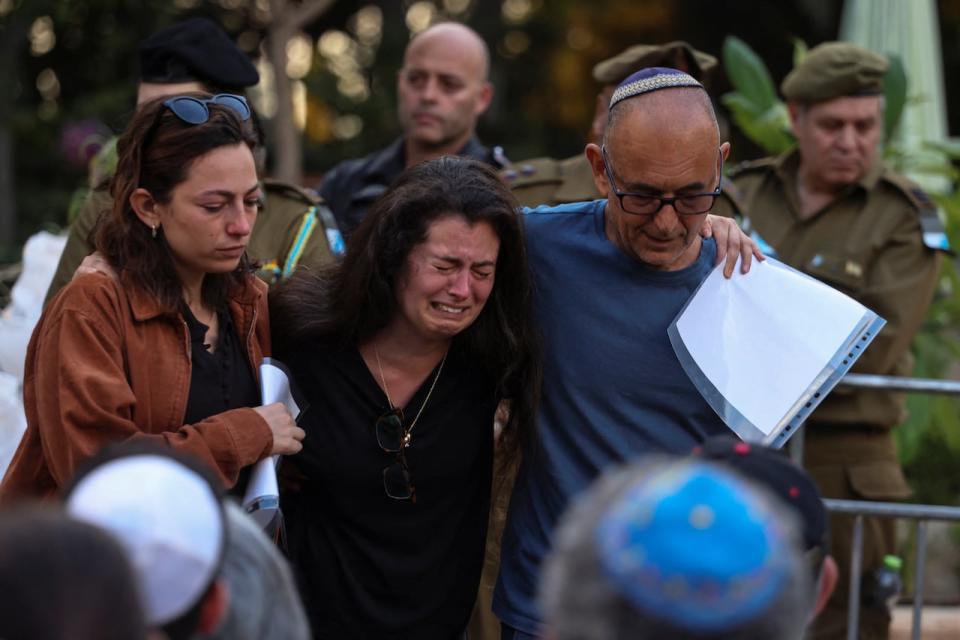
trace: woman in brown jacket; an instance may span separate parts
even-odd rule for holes
[[[141,108],[118,143],[118,167],[111,189],[114,205],[95,228],[95,244],[117,275],[93,273],[78,277],[50,303],[32,335],[25,366],[24,399],[28,427],[0,488],[0,500],[53,494],[71,478],[78,466],[108,443],[134,439],[159,440],[199,458],[216,471],[226,488],[236,484],[242,469],[271,454],[290,454],[299,451],[303,433],[280,404],[259,407],[258,365],[270,346],[265,286],[252,275],[245,251],[262,198],[253,153],[258,143],[246,101],[240,96],[192,94],[154,101]]]

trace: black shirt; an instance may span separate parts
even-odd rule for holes
[[[389,498],[384,491],[383,470],[396,459],[378,446],[374,426],[377,418],[389,410],[388,401],[356,348],[334,351],[316,347],[301,350],[289,364],[306,406],[298,423],[305,429],[304,449],[290,460],[304,476],[298,491],[282,490],[281,502],[286,518],[289,549],[315,638],[451,639],[460,635],[466,626],[476,596],[483,559],[488,514],[493,448],[493,420],[497,403],[492,382],[452,347],[432,394],[414,428],[406,456],[416,490],[416,503]],[[403,409],[408,425],[422,405],[435,376],[435,369]]]
[[[212,354],[203,340],[209,327],[196,319],[188,307],[183,314],[189,330],[191,341],[191,375],[184,424],[195,424],[211,416],[241,407],[258,407],[261,403],[261,396],[258,384],[242,342],[238,335],[230,313],[223,311],[218,311],[219,327],[219,344]],[[246,484],[250,469],[245,467],[231,492],[241,496]]]

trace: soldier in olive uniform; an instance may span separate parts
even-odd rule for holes
[[[717,65],[717,58],[693,48],[686,42],[677,41],[659,45],[640,44],[630,47],[616,56],[598,63],[593,70],[593,78],[603,86],[596,98],[595,114],[591,129],[592,142],[600,144],[603,137],[610,100],[618,84],[634,72],[647,67],[669,67],[684,71],[703,83],[705,78]],[[501,173],[522,206],[554,205],[592,200],[602,197],[595,187],[592,169],[584,153],[565,159],[539,158],[513,164]]]
[[[948,248],[935,208],[918,186],[887,168],[878,154],[883,122],[882,82],[888,65],[885,58],[848,43],[828,43],[815,47],[781,84],[798,146],[782,156],[746,164],[731,173],[740,195],[747,230],[778,259],[852,296],[887,320],[887,324],[854,367],[855,372],[909,377],[912,373],[910,344],[925,318],[937,281],[941,249]],[[837,388],[807,421],[804,462],[827,498],[898,500],[911,495],[898,461],[891,429],[905,418],[904,396],[891,391]],[[841,570],[841,580],[830,604],[817,621],[814,637],[845,638],[852,518],[836,517],[831,522],[833,551]],[[882,565],[883,555],[896,553],[894,521],[869,518],[865,520],[863,593],[869,595],[873,570]],[[884,607],[863,606],[860,617],[860,638],[886,638],[891,617]]]
[[[161,30],[143,41],[140,46],[141,81],[138,86],[137,103],[141,104],[157,97],[195,91],[243,94],[244,88],[258,84],[259,75],[249,59],[214,22],[196,17]],[[258,275],[270,284],[289,274],[299,265],[319,266],[330,262],[343,251],[343,243],[331,213],[316,196],[298,187],[266,179],[263,184],[264,205],[252,233],[248,249],[250,257],[261,265]],[[45,305],[70,280],[84,257],[94,251],[91,234],[99,217],[113,208],[109,185],[115,163],[101,157],[96,164],[104,173],[91,178],[91,191],[71,226],[66,245],[45,300]]]

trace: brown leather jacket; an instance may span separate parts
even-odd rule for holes
[[[0,487],[0,501],[53,495],[73,477],[77,467],[107,444],[133,439],[146,439],[164,443],[199,458],[213,469],[227,488],[236,483],[240,470],[271,453],[273,440],[269,426],[251,407],[224,412],[192,425],[183,425],[191,376],[191,347],[188,327],[182,317],[165,314],[151,294],[101,274],[79,276],[57,296],[43,314],[30,340],[25,363],[24,395],[27,429]],[[263,356],[269,355],[269,325],[265,285],[250,275],[248,286],[229,301],[229,309],[255,373]]]

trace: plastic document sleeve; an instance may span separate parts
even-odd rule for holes
[[[271,456],[257,462],[253,467],[242,503],[243,508],[262,527],[269,532],[278,527],[280,516],[279,489],[276,471],[280,456]],[[280,402],[286,405],[294,419],[299,415],[300,410],[293,398],[290,386],[288,372],[283,364],[270,358],[264,358],[260,367],[260,374],[262,401],[264,405]]]
[[[702,282],[668,329],[669,338],[682,366],[703,397],[731,430],[744,441],[780,448],[856,362],[885,324],[881,317],[848,296],[769,257],[763,262],[755,262],[746,276],[736,271],[730,280],[723,277],[721,264]]]

